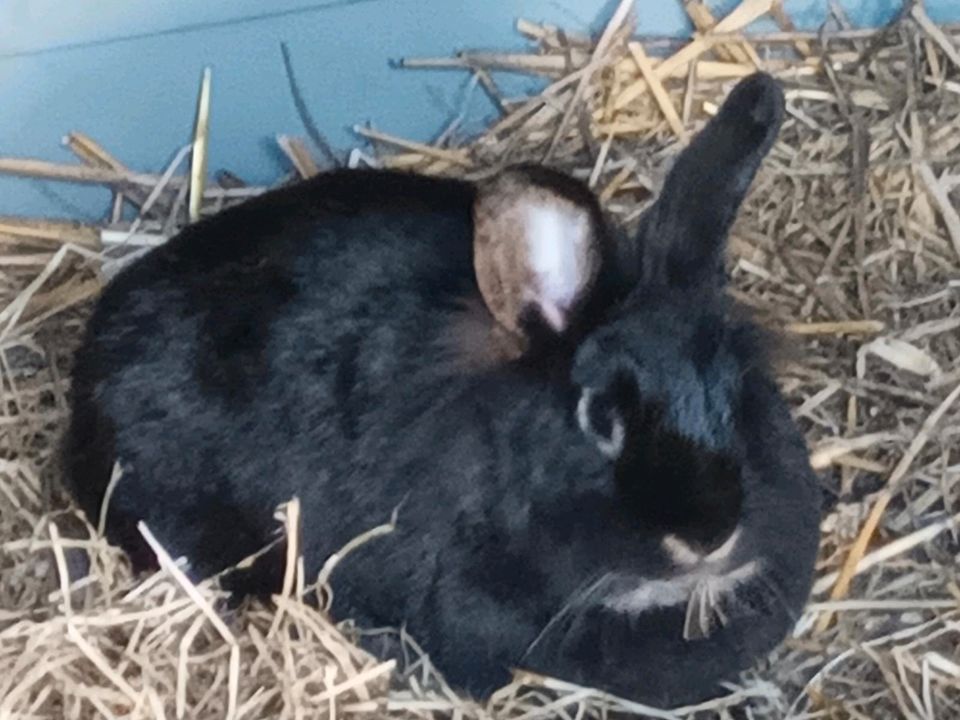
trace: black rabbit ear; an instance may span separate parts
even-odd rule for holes
[[[685,286],[695,286],[718,275],[722,268],[723,254],[727,233],[759,167],[778,135],[784,112],[784,96],[778,82],[767,74],[756,73],[737,84],[717,113],[679,156],[667,177],[658,199],[642,219],[637,240],[640,259],[640,277],[646,282]]]

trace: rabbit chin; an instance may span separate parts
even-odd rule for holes
[[[722,598],[731,595],[738,587],[749,582],[757,576],[761,569],[761,562],[756,559],[737,564],[732,561],[741,534],[739,526],[722,545],[708,554],[700,553],[675,535],[666,535],[661,542],[662,548],[678,572],[666,577],[634,579],[632,589],[613,595],[604,602],[605,606],[614,611],[632,615],[639,615],[653,610],[687,604],[688,614],[684,635],[689,639],[708,635],[715,622],[726,623],[722,607]]]

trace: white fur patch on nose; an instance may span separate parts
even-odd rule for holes
[[[526,208],[525,229],[529,267],[534,283],[526,292],[527,299],[536,305],[549,325],[558,332],[566,329],[569,321],[569,311],[589,280],[588,246],[592,241],[590,219],[582,209],[557,203],[545,204],[532,204]]]
[[[723,544],[708,554],[699,553],[687,543],[675,535],[671,534],[665,536],[661,542],[661,546],[665,552],[678,567],[691,567],[700,564],[712,565],[722,563],[730,556],[740,536],[741,530],[738,526]]]
[[[684,639],[695,639],[709,636],[714,627],[725,624],[727,619],[722,606],[723,598],[733,593],[737,587],[748,582],[756,576],[760,569],[760,560],[752,560],[733,567],[731,557],[741,535],[739,526],[720,547],[708,554],[697,553],[691,546],[674,535],[668,535],[663,538],[661,546],[678,570],[678,574],[657,578],[637,578],[632,589],[614,596],[605,602],[607,607],[618,612],[635,615],[659,608],[686,604],[687,608],[683,632]]]

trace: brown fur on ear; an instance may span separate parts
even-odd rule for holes
[[[529,344],[523,335],[509,330],[495,320],[488,308],[480,300],[465,299],[461,310],[455,316],[444,336],[439,358],[452,363],[453,368],[459,371],[480,371],[502,363],[518,359],[527,351]]]
[[[566,330],[572,314],[588,294],[598,275],[601,262],[600,234],[594,200],[589,194],[581,198],[559,183],[573,181],[543,169],[513,168],[478,186],[474,207],[474,264],[478,285],[487,308],[505,332],[525,341],[521,317],[526,308],[533,306],[557,333]]]

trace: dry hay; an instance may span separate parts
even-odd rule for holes
[[[629,226],[650,200],[672,155],[715,108],[737,78],[760,66],[782,78],[787,90],[789,118],[732,233],[733,294],[794,340],[797,352],[781,369],[780,379],[806,435],[828,499],[815,595],[792,638],[729,696],[701,711],[656,712],[542,678],[521,677],[483,708],[455,696],[410,642],[408,667],[379,663],[349,643],[350,623],[335,627],[323,612],[300,602],[306,580],[291,555],[284,592],[273,605],[224,610],[214,581],[192,587],[161,549],[163,569],[151,578],[132,579],[125,558],[71,511],[56,487],[55,446],[65,418],[70,353],[100,282],[128,258],[167,238],[193,214],[208,214],[259,191],[224,172],[207,188],[180,173],[187,147],[163,176],[133,173],[86,136],[73,133],[67,143],[82,162],[73,166],[0,158],[0,170],[36,177],[106,184],[115,190],[115,212],[105,227],[0,218],[0,362],[4,400],[0,417],[0,718],[105,717],[604,717],[612,715],[827,718],[960,717],[960,590],[957,575],[960,474],[960,217],[955,209],[960,169],[960,33],[931,23],[919,5],[879,33],[851,29],[838,11],[821,33],[797,33],[771,0],[747,0],[717,25],[701,3],[687,3],[700,33],[690,42],[629,41],[629,2],[623,2],[598,41],[525,21],[518,27],[536,46],[529,54],[464,53],[452,59],[407,61],[406,65],[462,67],[493,98],[503,114],[481,138],[459,143],[455,123],[430,147],[359,127],[371,147],[351,153],[351,163],[478,177],[509,161],[543,160],[588,179],[612,213]],[[499,94],[492,72],[511,68],[544,76],[550,85],[538,96],[513,100]],[[281,146],[303,177],[321,167],[301,140],[281,137]],[[737,31],[769,12],[785,31],[746,39]],[[89,554],[92,572],[80,580],[68,576],[77,551]],[[194,167],[204,168],[205,123],[200,121]],[[294,502],[280,517],[289,525],[299,522]],[[137,209],[134,223],[121,220],[123,206]]]

